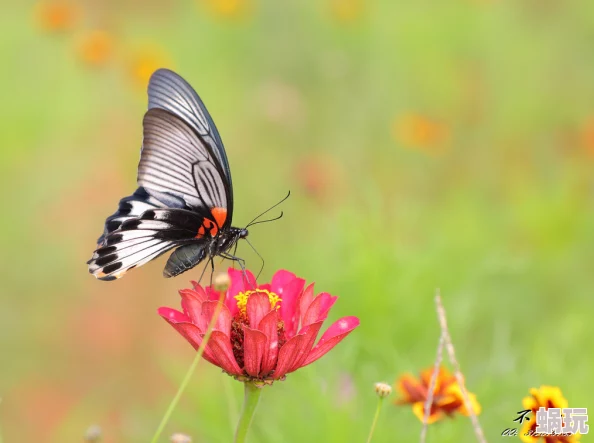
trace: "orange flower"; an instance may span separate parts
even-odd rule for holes
[[[206,0],[208,8],[214,15],[225,18],[241,18],[245,16],[249,12],[250,6],[249,1],[245,0]]]
[[[451,417],[457,412],[467,416],[471,415],[465,405],[461,389],[454,376],[447,371],[447,369],[440,367],[437,377],[434,392],[428,423],[433,423],[442,419],[447,416]],[[421,372],[419,379],[410,374],[406,374],[400,377],[395,386],[403,396],[398,399],[394,403],[399,405],[408,404],[412,404],[413,412],[421,422],[424,417],[424,406],[429,390],[432,375],[434,368],[432,367]],[[472,393],[468,393],[472,408],[475,414],[480,414],[481,408],[476,400],[476,396]]]
[[[542,386],[538,389],[534,388],[530,389],[530,395],[524,398],[522,403],[524,408],[532,412],[530,420],[525,420],[522,428],[520,432],[520,439],[526,443],[534,443],[540,440],[545,443],[570,443],[579,442],[580,434],[566,435],[554,435],[542,436],[526,435],[536,433],[536,414],[540,407],[548,408],[558,408],[562,409],[568,407],[568,402],[563,396],[559,388],[550,386]]]
[[[113,40],[110,34],[104,31],[100,31],[96,30],[88,33],[82,37],[78,49],[80,58],[87,64],[94,66],[99,66],[105,64],[113,54]]]
[[[340,23],[352,23],[362,16],[364,11],[364,0],[330,0],[330,11],[333,18]]]
[[[163,48],[156,46],[147,46],[138,50],[133,53],[129,67],[129,73],[132,80],[137,84],[143,88],[146,88],[151,75],[159,68],[172,68],[172,64],[166,52]]]
[[[438,121],[422,115],[414,113],[409,113],[397,117],[392,128],[392,133],[395,140],[406,147],[412,149],[416,149],[434,155],[443,153],[446,149],[447,141],[449,137],[449,131],[446,125]]]
[[[583,125],[580,131],[580,143],[584,151],[589,155],[594,157],[594,117],[589,117]]]
[[[78,15],[78,10],[72,2],[58,0],[52,1],[43,0],[36,4],[35,10],[36,19],[43,30],[51,32],[59,32],[68,30],[72,28]]]

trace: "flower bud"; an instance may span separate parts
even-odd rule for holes
[[[191,443],[192,441],[191,437],[185,434],[179,433],[174,433],[170,438],[171,443]]]
[[[229,273],[219,273],[217,274],[216,274],[213,280],[213,289],[218,292],[226,292],[230,286],[231,284],[231,280],[228,274]]]
[[[390,395],[392,391],[392,387],[389,384],[381,382],[379,382],[375,384],[375,391],[378,396],[382,398]]]
[[[100,441],[102,436],[102,432],[101,428],[97,425],[91,425],[86,431],[84,437],[84,441],[88,443],[93,443],[98,442]]]

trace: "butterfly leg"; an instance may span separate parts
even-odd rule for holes
[[[245,260],[234,255],[227,253],[218,254],[225,259],[227,259],[238,263],[241,269],[246,282],[250,283],[250,279],[247,276],[245,264]],[[253,290],[256,287],[252,287]]]
[[[201,283],[203,277],[207,268],[208,268],[209,262],[212,262],[212,258],[209,258],[206,262],[204,267],[200,275],[200,277],[198,281],[198,283]]]

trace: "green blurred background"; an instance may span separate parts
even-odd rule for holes
[[[42,3],[4,2],[0,16],[1,156],[0,430],[4,442],[79,442],[90,424],[101,425],[105,442],[148,442],[193,357],[192,348],[155,313],[159,305],[178,306],[177,290],[188,286],[198,269],[171,280],[162,279],[163,257],[112,283],[99,282],[85,268],[106,217],[115,211],[119,198],[134,191],[148,76],[156,67],[172,67],[192,84],[205,101],[225,142],[232,170],[236,204],[234,224],[241,226],[292,190],[282,221],[254,227],[249,237],[266,259],[262,282],[282,267],[317,283],[316,289],[341,296],[330,316],[358,315],[362,325],[325,358],[265,390],[252,430],[251,442],[365,442],[376,404],[373,383],[432,366],[440,333],[432,301],[435,289],[440,286],[461,368],[483,409],[480,418],[488,439],[496,442],[515,417],[529,388],[546,384],[560,386],[571,407],[592,407],[594,215],[594,3],[588,0],[549,0],[369,1],[357,0],[289,1],[205,0],[196,2],[126,1],[90,1],[70,3],[48,0]],[[203,363],[162,437],[184,431],[197,442],[230,442],[242,397],[242,385]],[[417,441],[421,425],[408,408],[386,404],[374,442]],[[470,420],[460,417],[430,426],[430,442],[473,441]],[[261,262],[243,243],[239,250],[256,272]]]

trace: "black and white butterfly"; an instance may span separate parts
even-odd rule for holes
[[[248,229],[232,227],[233,201],[232,181],[226,153],[216,126],[198,95],[186,81],[170,70],[159,69],[151,77],[148,88],[149,106],[143,120],[143,140],[137,178],[138,189],[132,195],[122,199],[116,212],[106,220],[104,231],[98,241],[98,246],[89,262],[89,272],[99,279],[108,281],[120,278],[129,270],[142,265],[168,251],[177,247],[168,259],[163,273],[165,277],[172,277],[192,268],[205,259],[212,259],[216,256],[243,262],[228,251],[239,241],[248,237]]]

